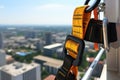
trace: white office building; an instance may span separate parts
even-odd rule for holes
[[[5,57],[6,55],[4,50],[0,49],[0,67],[6,64],[6,60]]]
[[[35,63],[28,64],[15,62],[14,63],[7,65],[6,65],[2,67],[1,66],[0,73],[0,80],[41,80],[41,70],[39,69],[41,69],[39,64]]]
[[[52,56],[55,52],[56,54],[56,51],[57,49],[62,47],[64,45],[61,43],[55,43],[50,45],[44,46],[43,50],[44,48],[44,55],[48,56]]]

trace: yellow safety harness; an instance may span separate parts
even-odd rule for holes
[[[83,40],[84,40],[85,35],[88,24],[90,20],[91,12],[87,12],[86,14],[85,10],[88,6],[86,4],[85,6],[81,6],[76,8],[73,15],[73,21],[72,30],[72,34],[67,36],[63,51],[63,52],[65,55],[64,62],[60,69],[58,70],[55,80],[76,80],[76,79],[78,72],[78,66],[80,66],[82,59],[83,52],[84,48],[85,45]]]
[[[98,5],[100,1],[101,0],[96,0],[94,5],[90,6],[90,7],[87,5],[81,6],[76,8],[73,15],[72,32],[72,34],[67,36],[66,40],[64,45],[63,52],[65,55],[63,64],[59,70],[58,68],[57,74],[55,80],[76,80],[77,78],[78,70],[78,66],[82,65],[81,64],[83,53],[83,52],[85,45],[84,40],[91,41],[89,42],[103,43],[103,35],[100,33],[103,33],[102,26],[102,21],[98,20],[90,19],[91,15],[91,11],[95,9]],[[111,42],[115,42],[117,39],[116,32],[115,23],[109,23],[108,26],[109,26],[108,29],[108,41]],[[89,4],[87,3],[91,0],[86,0],[85,4]]]

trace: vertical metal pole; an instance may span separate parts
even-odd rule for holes
[[[103,23],[103,36],[104,42],[104,46],[106,50],[109,50],[108,41],[107,29],[108,19],[105,17],[104,16]]]
[[[92,64],[90,65],[89,69],[87,71],[81,80],[89,80],[90,79],[91,75],[99,60],[100,60],[100,58],[101,58],[102,54],[104,53],[105,49],[107,51],[109,50],[109,46],[108,46],[107,24],[108,24],[108,19],[104,17],[104,19],[103,19],[103,38],[104,38],[104,48],[101,48],[101,49]],[[103,9],[103,16],[105,16],[104,9],[105,9],[105,5],[102,6],[104,9]],[[106,48],[104,49],[104,48]]]

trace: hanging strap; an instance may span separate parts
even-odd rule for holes
[[[93,11],[94,15],[94,19],[97,20],[98,20],[98,7],[96,7]],[[99,46],[98,43],[94,43],[94,48],[97,52],[99,50]]]
[[[55,80],[76,80],[77,78],[78,70],[78,66],[80,66],[82,60],[83,52],[85,45],[83,40],[85,35],[88,24],[90,19],[91,13],[92,12],[89,12],[85,13],[85,9],[89,6],[84,5],[86,6],[77,7],[74,12],[73,18],[72,33],[72,34],[67,36],[63,51],[63,52],[65,55],[64,61],[63,64],[59,70],[58,70]]]
[[[80,39],[84,39],[84,38],[88,24],[90,20],[91,12],[89,12],[85,13],[85,9],[89,6],[86,5],[85,6],[77,7],[74,12],[73,19],[72,31],[72,35]]]

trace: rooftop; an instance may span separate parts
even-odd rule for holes
[[[50,49],[62,46],[62,43],[55,43],[50,45],[44,46],[44,48],[49,49]]]
[[[5,51],[2,49],[0,49],[0,54],[5,54]]]
[[[64,62],[61,60],[55,59],[48,57],[39,55],[39,56],[34,57],[34,59],[40,60],[45,62],[44,65],[49,65],[50,66],[59,68],[62,64]]]
[[[40,65],[36,63],[34,63],[28,64],[16,62],[13,63],[8,65],[6,65],[1,67],[1,71],[5,72],[13,76],[16,76],[24,73],[30,70],[31,70],[36,67]]]
[[[55,75],[50,75],[43,80],[54,80],[55,79]]]
[[[44,63],[45,66],[53,67],[58,69],[59,68],[61,67],[62,63],[57,64],[48,62]]]
[[[32,54],[32,52],[16,52],[17,55],[21,56],[25,56],[29,54]]]

